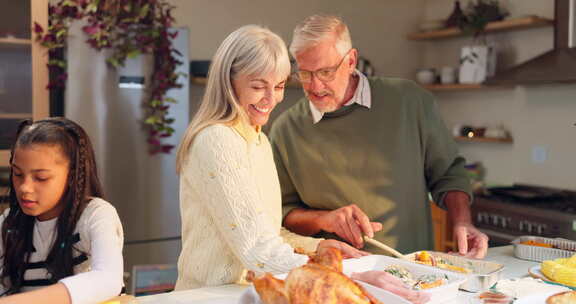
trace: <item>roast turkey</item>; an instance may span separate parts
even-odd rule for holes
[[[267,273],[262,276],[253,278],[253,283],[258,294],[262,302],[266,304],[305,304],[358,303],[381,303],[367,292],[359,285],[351,279],[342,273],[342,256],[339,250],[332,248],[327,248],[309,259],[308,263],[289,272],[285,280],[280,280]]]

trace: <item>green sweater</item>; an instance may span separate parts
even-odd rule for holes
[[[370,109],[356,104],[344,107],[334,112],[326,113],[320,122],[313,124],[308,100],[304,98],[278,117],[272,126],[270,136],[282,190],[284,216],[294,208],[334,209],[355,203],[374,221],[382,222],[384,229],[376,234],[375,238],[405,253],[433,248],[432,231],[428,193],[432,194],[433,200],[443,207],[443,194],[450,190],[459,190],[471,194],[470,184],[464,168],[465,160],[457,155],[457,147],[440,117],[432,95],[411,81],[387,78],[371,78],[370,85],[372,100]],[[376,248],[367,246],[366,251],[379,252]],[[321,233],[321,237],[332,237],[326,233]]]

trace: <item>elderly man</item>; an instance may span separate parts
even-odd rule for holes
[[[297,63],[297,76],[303,87],[306,97],[282,114],[273,124],[270,134],[283,193],[284,227],[301,234],[340,238],[359,248],[364,247],[362,235],[369,235],[404,252],[433,248],[429,200],[430,192],[434,202],[447,210],[453,224],[453,231],[461,254],[478,258],[485,257],[488,237],[475,228],[471,222],[469,206],[471,199],[470,184],[464,169],[464,159],[457,154],[457,147],[439,116],[433,96],[411,81],[387,78],[367,78],[355,69],[359,53],[352,46],[348,27],[337,17],[316,15],[307,18],[295,28],[290,50]],[[367,245],[366,250],[376,252],[375,248]]]

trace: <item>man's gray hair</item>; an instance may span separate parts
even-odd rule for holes
[[[298,53],[317,44],[323,40],[336,38],[336,50],[343,56],[352,48],[352,44],[350,34],[347,26],[340,17],[329,15],[313,15],[308,17],[298,24],[294,30],[292,42],[289,49],[293,57]]]

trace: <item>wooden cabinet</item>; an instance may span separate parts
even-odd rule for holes
[[[22,1],[14,1],[4,6],[0,15],[0,163],[0,167],[8,166],[9,160],[9,149],[18,123],[24,119],[39,119],[49,116],[49,93],[46,87],[48,83],[48,69],[46,65],[48,61],[48,54],[47,50],[34,41],[34,35],[32,31],[34,22],[40,24],[46,30],[48,26],[48,0],[24,0]]]
[[[435,203],[431,202],[431,215],[433,224],[434,238],[434,251],[444,252],[448,252],[457,250],[457,249],[453,240],[452,225],[447,215],[447,212],[436,205]]]

